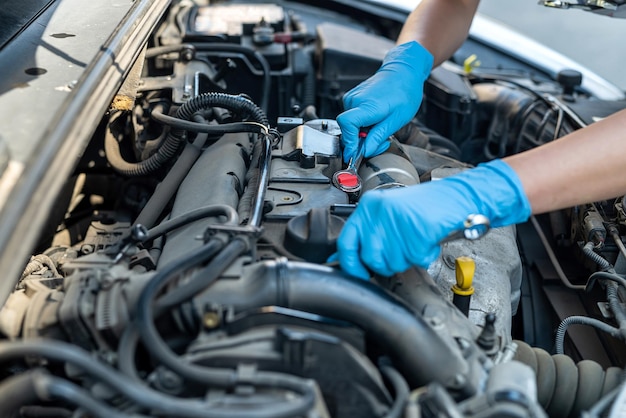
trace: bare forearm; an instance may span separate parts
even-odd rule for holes
[[[480,0],[423,0],[413,12],[409,15],[397,40],[398,44],[416,40],[434,55],[434,67],[440,64],[451,56],[466,38],[474,15]]]
[[[626,176],[623,171],[626,160],[626,110],[618,113],[558,140],[532,150],[504,159],[517,173],[523,185],[533,211],[535,214],[619,196],[626,193]]]

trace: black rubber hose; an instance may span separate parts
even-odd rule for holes
[[[153,240],[154,239],[197,220],[209,217],[222,216],[226,216],[225,224],[236,225],[239,223],[238,213],[235,209],[227,205],[210,205],[187,212],[172,219],[165,221],[158,225],[152,228],[148,232],[148,236],[145,241]]]
[[[240,114],[243,120],[249,117],[252,121],[257,122],[265,126],[270,125],[265,112],[250,100],[240,95],[233,95],[222,93],[211,92],[202,94],[194,97],[183,104],[176,112],[176,118],[186,120],[191,120],[191,118],[196,112],[214,107],[221,107]],[[182,134],[180,130],[173,130],[173,135]]]
[[[257,122],[237,122],[214,125],[209,125],[205,123],[200,123],[181,119],[166,115],[159,111],[153,110],[151,113],[152,118],[158,122],[176,129],[193,132],[202,133],[208,133],[216,135],[222,135],[228,133],[239,133],[243,132],[258,133],[263,133],[267,131],[267,127]]]
[[[71,344],[52,340],[32,339],[19,342],[0,342],[0,364],[32,356],[39,357],[54,361],[72,364],[98,381],[106,385],[142,407],[157,411],[174,417],[205,418],[215,417],[220,418],[232,417],[232,411],[222,406],[197,400],[181,399],[159,392],[150,389],[137,383],[118,372],[98,361],[89,353]]]
[[[105,130],[105,154],[108,162],[116,171],[125,176],[134,177],[147,175],[156,171],[162,167],[176,155],[184,141],[182,131],[177,135],[173,135],[171,131],[156,152],[151,156],[145,160],[134,163],[127,162],[122,156],[117,139],[111,131],[112,123],[110,123]]]
[[[117,140],[113,135],[110,124],[106,129],[105,140],[105,151],[107,159],[113,168],[120,173],[127,176],[144,176],[155,172],[176,156],[184,140],[185,129],[175,128],[170,131],[163,143],[154,154],[145,160],[135,163],[130,163],[124,160],[121,154]],[[241,113],[250,118],[254,121],[266,126],[269,124],[264,112],[250,100],[243,97],[221,93],[206,93],[192,98],[179,107],[176,113],[176,118],[190,121],[196,112],[214,107],[221,107],[232,111]],[[158,105],[154,110],[157,114],[163,114]],[[255,125],[243,125],[244,129],[248,129],[252,126],[257,129]]]
[[[389,365],[384,365],[380,367],[380,369],[383,375],[391,384],[393,388],[395,397],[392,407],[386,415],[385,418],[403,418],[406,405],[409,398],[410,390],[406,381],[398,371]]]
[[[203,147],[208,138],[208,134],[202,133],[197,135],[193,143],[186,143],[184,148],[181,154],[163,180],[158,186],[134,222],[135,225],[140,224],[148,228],[152,227],[160,217],[164,209],[175,194],[179,187],[191,168],[198,159],[202,152]],[[194,115],[195,122],[207,122],[201,115]]]
[[[224,280],[216,282],[209,291],[197,297],[198,303],[213,303],[232,307],[238,312],[265,306],[280,306],[312,313],[353,323],[362,329],[375,341],[379,341],[388,353],[395,366],[404,376],[412,387],[418,387],[434,381],[463,396],[470,396],[477,391],[479,375],[471,375],[470,369],[481,370],[481,366],[469,363],[461,354],[455,341],[437,332],[418,314],[401,299],[372,283],[348,277],[341,271],[316,264],[293,262],[282,259],[256,263],[237,281]]]
[[[153,300],[158,291],[171,280],[172,276],[195,265],[199,265],[206,260],[206,256],[213,248],[215,241],[211,241],[203,246],[191,251],[187,257],[160,270],[144,288],[138,301],[135,323],[144,345],[157,360],[171,370],[186,379],[209,386],[217,386],[229,388],[238,383],[243,383],[255,386],[287,390],[301,395],[296,400],[271,406],[271,410],[260,409],[253,412],[259,417],[291,417],[304,415],[314,406],[315,396],[311,387],[302,379],[293,376],[270,372],[258,372],[242,380],[234,370],[202,367],[184,362],[170,349],[160,337],[153,321]],[[224,248],[207,266],[206,270],[216,279],[242,254],[247,250],[248,246],[243,239],[233,239]],[[165,310],[164,304],[158,310]],[[236,415],[243,416],[238,410]],[[246,411],[248,415],[253,411]]]
[[[230,52],[244,54],[249,59],[253,59],[261,65],[263,81],[262,90],[262,96],[260,106],[267,114],[271,89],[271,68],[266,58],[256,50],[245,46],[226,43],[193,43],[197,51],[212,52],[210,51],[221,52]]]
[[[584,325],[591,326],[612,336],[618,338],[620,335],[620,330],[608,324],[593,318],[582,316],[571,316],[564,319],[560,324],[556,332],[555,343],[555,350],[557,354],[564,354],[564,339],[567,329],[572,325]]]
[[[26,406],[39,401],[45,401],[60,400],[78,406],[94,417],[104,418],[115,417],[127,417],[129,416],[110,407],[92,396],[85,390],[76,385],[58,377],[54,377],[41,369],[34,369],[5,379],[0,385],[0,416],[5,417],[13,416],[22,406]]]
[[[535,371],[539,404],[546,410],[550,417],[561,418],[578,416],[619,385],[622,379],[622,369],[617,367],[611,367],[605,370],[596,362],[589,360],[584,360],[576,364],[570,357],[560,354],[551,355],[543,349],[533,347],[522,341],[515,341],[518,347],[514,358],[529,366]]]
[[[187,53],[187,56],[183,57],[188,60],[192,58],[195,53],[195,48],[193,44],[174,44],[172,45],[165,45],[156,47],[148,48],[146,51],[145,58],[148,59],[154,58],[163,55],[176,52],[181,53]]]
[[[615,273],[611,273],[604,271],[599,271],[591,274],[588,281],[588,288],[590,288],[596,280],[607,280],[612,281],[625,288],[626,290],[626,279],[623,277]]]

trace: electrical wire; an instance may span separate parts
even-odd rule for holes
[[[71,364],[105,385],[129,399],[133,402],[145,408],[163,413],[173,417],[202,418],[227,418],[233,416],[233,411],[222,406],[219,401],[207,402],[194,399],[182,399],[155,391],[145,386],[139,385],[133,380],[97,360],[89,353],[71,344],[59,341],[40,339],[31,339],[18,342],[0,342],[0,364],[29,357],[37,357],[53,361]]]
[[[144,241],[149,241],[161,236],[197,220],[209,217],[224,216],[226,217],[224,224],[231,225],[237,225],[239,222],[238,214],[236,210],[230,206],[226,205],[211,205],[195,209],[171,219],[170,219],[152,228],[148,232],[148,236]]]
[[[571,316],[564,319],[560,324],[556,332],[555,343],[555,349],[557,354],[564,354],[564,340],[565,334],[569,326],[574,324],[591,326],[614,337],[619,337],[620,333],[619,329],[594,318],[579,316]]]
[[[400,418],[402,417],[409,398],[410,390],[406,381],[402,375],[394,368],[389,365],[384,365],[380,367],[380,369],[383,375],[390,383],[394,390],[395,398],[392,406],[384,418]]]
[[[292,417],[306,414],[315,404],[315,395],[313,389],[302,379],[294,376],[271,372],[257,372],[243,380],[234,370],[202,367],[184,362],[170,349],[160,337],[153,321],[153,300],[158,291],[177,274],[210,259],[216,248],[221,248],[221,242],[213,239],[206,244],[193,250],[186,256],[161,269],[143,289],[138,301],[135,323],[144,345],[159,362],[184,378],[205,385],[231,388],[239,383],[285,390],[301,395],[294,400],[271,406],[271,410],[264,409],[237,411],[236,416],[253,418],[268,417]],[[242,239],[234,239],[228,243],[220,253],[205,268],[211,275],[209,281],[220,276],[247,247]]]
[[[240,133],[245,132],[269,134],[268,127],[258,122],[249,121],[243,122],[236,122],[216,125],[212,125],[190,121],[167,115],[162,112],[159,108],[155,107],[151,112],[151,116],[155,121],[168,126],[186,131],[201,133],[206,133],[218,135],[222,135],[228,133]]]
[[[123,418],[129,416],[119,411],[114,409],[97,399],[84,389],[64,379],[53,376],[43,369],[34,369],[10,377],[0,382],[0,416],[12,416],[20,407],[28,405],[36,401],[43,401],[60,400],[79,407],[91,416],[98,418],[108,418],[113,416]]]
[[[575,290],[582,290],[586,289],[586,285],[576,285],[572,284],[565,274],[550,244],[535,216],[531,216],[530,221],[539,237],[558,276],[561,281],[567,288]]]

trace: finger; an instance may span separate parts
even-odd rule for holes
[[[366,268],[361,262],[359,255],[359,235],[358,228],[348,221],[344,226],[337,242],[338,256],[340,265],[344,271],[351,275],[365,280],[369,279],[370,275]]]
[[[344,145],[344,161],[347,161],[356,154],[359,139],[358,135],[361,128],[363,127],[375,125],[379,121],[379,117],[374,114],[374,110],[369,106],[364,106],[357,108],[351,109],[341,114],[337,117],[337,121],[342,131],[342,142]],[[370,140],[368,135],[366,142],[366,147]]]
[[[378,234],[371,233],[366,240],[361,241],[360,257],[363,263],[372,271],[382,276],[388,277],[393,275],[393,271],[391,267],[388,263],[385,254],[385,247],[381,240],[377,239]]]
[[[422,268],[427,269],[433,261],[437,259],[441,251],[441,248],[438,244],[433,246],[428,246],[414,245],[410,250],[409,257],[411,265],[416,265]]]

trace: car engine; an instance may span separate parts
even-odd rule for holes
[[[441,255],[427,270],[415,268],[393,277],[374,277],[368,282],[348,276],[333,259],[337,237],[362,195],[372,190],[413,185],[443,178],[485,161],[521,152],[554,140],[625,107],[625,100],[601,100],[581,87],[581,74],[567,69],[554,76],[469,39],[450,60],[433,71],[425,86],[423,105],[413,121],[392,136],[389,150],[360,164],[361,191],[346,193],[333,185],[333,174],[345,167],[337,116],[342,110],[341,96],[376,71],[402,25],[400,20],[344,5],[321,7],[326,2],[212,2],[204,4],[183,1],[172,4],[119,90],[66,186],[34,252],[0,314],[2,374],[0,385],[0,415],[11,417],[153,416],[186,417],[542,417],[594,416],[626,409],[626,391],[622,389],[626,330],[626,247],[626,203],[623,197],[535,217],[524,225],[494,229],[478,240],[455,239],[442,245]]]

